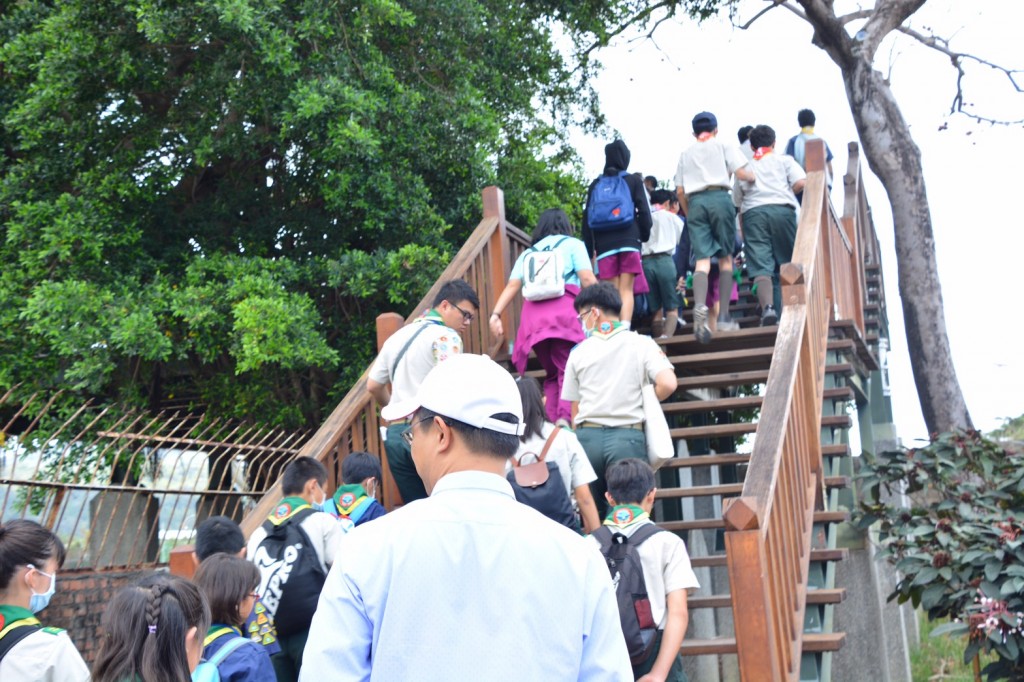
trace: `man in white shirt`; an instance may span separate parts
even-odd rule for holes
[[[466,280],[457,279],[446,282],[435,297],[431,309],[398,331],[386,341],[371,368],[367,381],[367,390],[383,408],[393,401],[402,401],[414,396],[425,377],[436,365],[461,352],[464,346],[459,332],[466,331],[478,312],[480,299]],[[410,447],[401,439],[401,433],[408,425],[407,419],[399,419],[389,424],[386,432],[385,447],[389,467],[404,504],[426,497],[427,493],[412,463]]]
[[[756,177],[755,183],[737,181],[733,196],[740,213],[748,273],[757,288],[757,295],[761,310],[761,325],[776,325],[781,304],[781,292],[779,288],[779,267],[791,260],[796,236],[798,203],[794,193],[802,191],[806,176],[805,172],[791,156],[774,154],[776,135],[774,130],[766,125],[758,125],[749,134],[754,153],[750,166]]]
[[[411,443],[413,461],[431,497],[410,504],[344,536],[314,617],[300,678],[301,682],[352,680],[603,680],[618,682],[632,678],[609,573],[599,553],[581,537],[518,502],[503,475],[507,460],[518,448],[523,419],[520,394],[511,375],[487,357],[461,354],[433,368],[411,399],[390,404],[381,415],[392,420],[411,415],[411,423],[402,436]]]

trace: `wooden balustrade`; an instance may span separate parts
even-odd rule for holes
[[[828,332],[831,319],[853,319],[863,333],[862,265],[856,225],[841,225],[828,199],[822,142],[808,143],[808,176],[792,262],[783,266],[780,277],[784,307],[767,383],[753,451],[741,495],[724,512],[727,561],[733,602],[737,649],[743,681],[797,681],[799,673],[813,514],[824,507],[824,489],[820,429]]]
[[[406,324],[428,307],[445,281],[460,278],[466,279],[478,294],[481,304],[478,317],[462,336],[466,352],[478,353],[495,352],[495,359],[504,359],[508,354],[507,347],[501,347],[491,339],[487,322],[497,297],[507,280],[513,260],[530,245],[529,236],[505,221],[503,195],[498,187],[488,187],[483,190],[483,218],[439,278],[406,319]],[[341,462],[350,452],[363,450],[379,454],[385,462],[378,407],[366,390],[368,367],[320,428],[299,452],[297,456],[312,456],[327,465],[332,481],[338,481]],[[243,521],[243,531],[247,537],[268,515],[281,496],[279,483],[275,483]],[[384,503],[389,509],[397,503],[397,491],[386,467],[383,483]],[[519,306],[510,306],[503,316],[506,329],[514,329],[518,324]],[[384,323],[393,332],[398,326]],[[377,339],[381,344],[386,337],[386,332]]]

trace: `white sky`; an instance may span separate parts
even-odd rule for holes
[[[961,116],[947,117],[956,79],[948,59],[901,36],[882,45],[875,67],[891,72],[891,85],[921,151],[932,214],[947,323],[956,368],[975,426],[986,432],[1000,425],[1000,419],[1024,414],[1024,350],[1019,344],[1022,281],[1015,274],[1024,267],[1024,221],[1014,196],[1020,158],[1024,155],[1024,129],[978,125]],[[608,121],[632,150],[630,169],[670,181],[680,152],[691,142],[689,122],[697,111],[711,110],[719,120],[720,134],[733,141],[740,125],[766,123],[776,129],[780,146],[797,131],[796,112],[805,106],[816,111],[816,131],[830,143],[837,176],[846,171],[846,143],[857,138],[838,67],[811,41],[811,27],[783,8],[768,13],[747,31],[734,30],[724,18],[702,24],[665,22],[651,41],[622,41],[598,54],[605,68],[596,83]],[[1024,22],[1024,3],[1017,0],[933,0],[917,13],[913,26],[955,36],[953,47],[1011,67],[1024,68],[1024,53],[1020,50],[1019,28]],[[926,436],[909,361],[898,290],[891,215],[884,191],[862,157],[868,194],[882,248],[891,340],[890,371],[897,431],[905,443]],[[985,116],[1024,119],[1024,94],[1014,94],[1004,77],[992,75],[983,67],[973,67],[966,82],[966,98]],[[572,140],[583,158],[588,176],[597,176],[604,165],[603,147],[609,140],[578,135]],[[835,182],[832,197],[842,213],[842,181]],[[748,0],[742,5],[748,18],[765,3]],[[858,5],[840,0],[836,4],[848,12]]]

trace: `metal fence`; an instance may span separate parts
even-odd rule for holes
[[[223,514],[240,521],[279,477],[283,468],[309,437],[308,431],[290,432],[241,421],[211,418],[185,410],[146,411],[89,402],[68,411],[60,393],[50,396],[36,394],[17,400],[10,390],[0,401],[0,519],[30,518],[54,530],[69,549],[65,569],[153,566],[167,562],[169,551],[176,545],[191,542],[197,522],[211,515]]]

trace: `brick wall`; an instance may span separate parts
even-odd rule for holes
[[[100,620],[107,605],[118,590],[152,572],[148,570],[107,569],[101,572],[87,571],[61,571],[58,575],[57,590],[48,608],[40,614],[43,625],[65,628],[87,663],[91,665],[98,651],[100,642]]]

